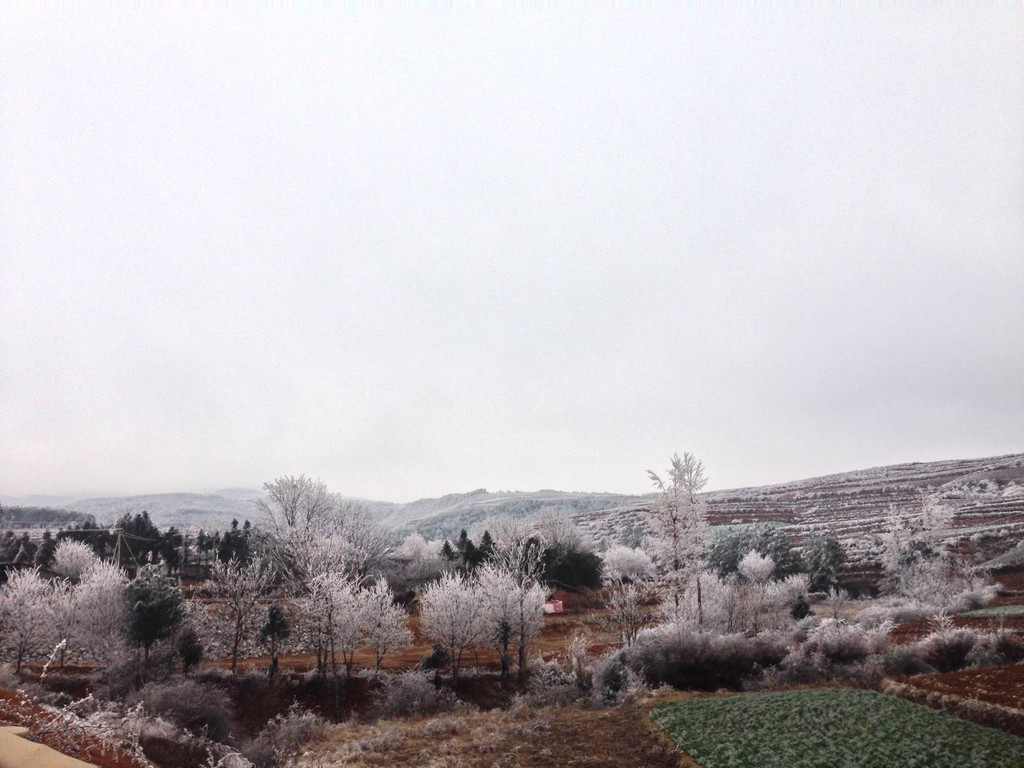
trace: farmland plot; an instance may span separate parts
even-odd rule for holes
[[[1009,768],[1024,766],[1024,740],[875,692],[844,689],[821,689],[817,690],[750,694],[667,703],[652,710],[652,719],[668,732],[680,748],[704,768]]]

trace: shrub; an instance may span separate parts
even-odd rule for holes
[[[208,684],[204,685],[190,679],[178,679],[167,683],[147,685],[141,692],[141,701],[147,713],[161,717],[195,734],[205,736],[215,741],[225,741],[229,739],[234,723],[232,702],[228,694],[221,688]]]
[[[996,651],[1002,659],[1002,664],[1009,664],[1016,663],[1024,659],[1024,642],[1019,635],[1001,628],[994,635],[994,642]]]
[[[760,681],[751,681],[754,688],[838,682],[854,685],[874,685],[883,677],[883,662],[881,655],[885,650],[890,625],[886,623],[880,627],[871,629],[839,619],[827,619],[808,629],[804,642],[775,667],[764,672]]]
[[[919,674],[925,674],[935,672],[934,668],[926,660],[924,651],[919,644],[894,646],[883,655],[882,665],[886,674],[893,677],[902,677]]]
[[[869,629],[857,624],[853,624],[841,619],[826,619],[808,633],[807,640],[800,649],[805,655],[820,654],[833,664],[841,664],[861,661],[871,655],[880,653],[885,650],[888,635],[892,624],[885,623],[875,629]]]
[[[424,670],[438,670],[448,666],[451,662],[451,657],[444,645],[440,643],[434,643],[431,651],[420,663],[420,668]]]
[[[243,749],[243,754],[257,768],[276,768],[285,764],[299,753],[301,747],[326,726],[325,720],[294,703],[287,713],[279,714],[269,721],[257,737]]]
[[[554,706],[564,706],[577,700],[582,695],[582,691],[577,682],[576,676],[571,672],[564,670],[556,660],[534,662],[531,669],[528,691],[525,697],[529,705],[533,707]]]
[[[974,647],[978,637],[977,633],[973,630],[965,628],[959,629],[941,629],[932,633],[922,640],[920,644],[927,662],[938,671],[945,672],[956,670],[966,666],[968,662],[968,656]]]
[[[178,637],[176,643],[176,651],[181,659],[184,671],[187,672],[196,666],[203,658],[204,650],[199,637],[196,631],[192,626],[188,626]]]
[[[875,604],[859,612],[856,617],[859,624],[865,627],[877,627],[888,621],[896,624],[916,621],[930,618],[935,612],[935,608],[918,603],[911,603],[899,601]]]
[[[753,637],[747,637],[739,634],[721,635],[668,626],[641,633],[634,645],[622,651],[623,663],[635,673],[641,674],[653,685],[669,685],[681,689],[716,690],[720,688],[740,689],[744,679],[758,673],[761,669],[779,664],[787,655],[787,644],[781,635],[767,633]]]
[[[384,678],[379,692],[377,696],[375,709],[378,716],[384,718],[434,714],[451,710],[458,701],[452,690],[439,688],[433,682],[430,676],[423,672],[411,671]]]
[[[799,621],[811,615],[812,611],[805,595],[799,595],[791,606],[791,616],[794,620]]]
[[[123,699],[139,686],[143,673],[142,661],[139,655],[130,650],[124,650],[116,654],[102,673],[101,678],[106,690],[106,697],[112,700]]]
[[[630,668],[624,663],[622,651],[612,651],[600,657],[594,662],[591,673],[593,697],[596,703],[600,705],[619,702],[632,690],[645,686],[645,682],[642,676]]]
[[[14,670],[13,664],[0,664],[0,689],[8,689],[13,690],[17,688],[20,683],[20,679]]]

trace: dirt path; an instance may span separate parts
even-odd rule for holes
[[[577,705],[567,707],[450,714],[432,719],[382,721],[372,725],[341,725],[332,729],[329,736],[308,746],[302,765],[340,764],[354,768],[456,768],[558,768],[565,765],[592,768],[675,768],[686,763],[671,741],[651,721],[648,714],[655,698],[649,697],[611,709],[592,709]]]

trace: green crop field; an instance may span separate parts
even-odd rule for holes
[[[979,609],[962,614],[961,615],[968,617],[987,617],[1010,616],[1015,616],[1024,614],[1024,605],[1016,604]]]
[[[1024,764],[1024,739],[957,719],[931,709],[871,691],[841,689],[746,694],[668,703],[655,708],[650,717],[671,736],[679,748],[704,768],[1021,768]]]

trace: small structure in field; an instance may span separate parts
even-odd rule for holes
[[[559,614],[564,612],[563,603],[561,600],[551,599],[544,602],[543,610],[545,614]]]

